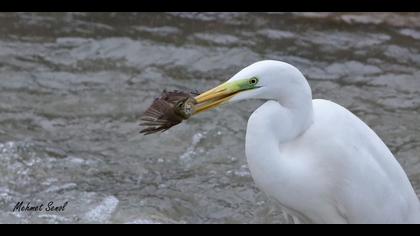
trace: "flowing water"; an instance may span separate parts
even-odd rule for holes
[[[420,191],[420,14],[416,13],[205,13],[0,13],[0,223],[285,223],[281,209],[255,186],[247,166],[244,150],[245,127],[248,117],[261,101],[249,101],[222,107],[195,117],[162,134],[147,136],[139,135],[139,117],[163,89],[197,90],[202,91],[223,82],[242,68],[258,60],[271,59],[283,60],[296,66],[307,76],[312,88],[314,97],[332,100],[348,108],[372,127],[390,148],[407,173],[416,191]],[[12,211],[20,200],[33,206],[53,202],[56,207],[68,202],[64,211]]]

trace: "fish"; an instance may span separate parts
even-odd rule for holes
[[[160,96],[160,97],[154,99],[153,103],[150,105],[142,115],[140,119],[143,122],[139,125],[145,127],[139,132],[145,135],[147,135],[159,132],[163,132],[191,117],[194,112],[194,107],[197,103],[193,96],[199,94],[196,92],[189,92],[189,93],[177,90],[172,91],[168,91],[164,90]]]

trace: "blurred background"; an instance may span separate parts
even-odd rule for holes
[[[390,148],[407,173],[418,194],[420,189],[420,13],[0,13],[0,223],[285,223],[281,209],[255,186],[247,166],[244,150],[244,140],[247,119],[261,101],[247,101],[232,107],[228,105],[195,117],[162,134],[143,136],[139,134],[139,116],[164,89],[194,90],[203,91],[225,81],[245,66],[262,59],[283,60],[296,66],[305,74],[313,90],[313,97],[332,100],[348,108],[373,128]],[[33,205],[53,201],[57,206],[69,201],[64,212],[12,212],[18,200]]]

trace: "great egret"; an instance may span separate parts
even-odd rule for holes
[[[275,198],[288,213],[306,223],[420,223],[420,208],[419,201],[405,172],[384,143],[364,122],[345,108],[331,101],[320,99],[312,100],[312,94],[309,84],[301,72],[293,66],[282,61],[265,60],[253,64],[243,69],[226,82],[195,97],[197,102],[195,114],[205,111],[223,104],[248,99],[263,99],[267,101],[251,114],[247,125],[245,149],[249,168],[256,185],[271,197]]]

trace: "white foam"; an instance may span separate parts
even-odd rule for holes
[[[149,219],[135,219],[135,220],[127,222],[126,224],[161,224],[161,222],[159,222]]]
[[[71,222],[71,220],[65,217],[57,215],[41,214],[39,215],[38,216],[38,217],[44,219],[48,220],[49,223],[66,223]]]
[[[45,192],[55,192],[59,191],[73,188],[77,186],[75,183],[68,183],[66,184],[65,184],[57,186],[52,186],[46,189]]]
[[[112,196],[108,196],[96,207],[85,214],[83,218],[87,221],[93,222],[104,223],[110,220],[110,219],[112,215],[119,203],[119,201],[116,197]]]
[[[17,193],[13,191],[12,192],[9,188],[5,187],[0,187],[0,199],[7,201],[12,201],[13,199],[13,195],[17,195]]]
[[[67,159],[69,163],[77,165],[80,165],[84,163],[85,161],[84,159],[76,157],[71,156],[70,155]]]
[[[183,153],[180,157],[180,159],[184,159],[189,158],[194,154],[195,154],[195,150],[194,152],[196,146],[200,141],[203,137],[203,134],[199,133],[195,133],[192,138],[192,142],[190,146],[187,148],[186,152]]]
[[[235,170],[234,173],[237,176],[242,177],[251,176],[251,172],[250,174],[249,170],[246,165],[242,165],[239,170]]]
[[[17,145],[13,142],[8,142],[4,143],[0,143],[0,153],[8,153],[14,150],[16,146]]]

